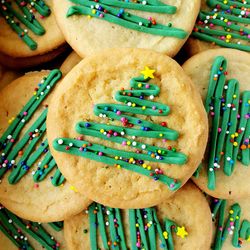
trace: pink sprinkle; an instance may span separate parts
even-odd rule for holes
[[[221,128],[218,128],[218,129],[219,134],[222,130]]]
[[[138,243],[137,241],[136,246],[139,248],[141,246],[139,241]]]
[[[83,147],[80,147],[79,150],[82,151],[83,151]]]
[[[234,222],[230,222],[230,225],[233,226],[234,224]]]
[[[8,162],[7,158],[4,162],[5,163],[7,164]]]
[[[123,141],[122,144],[124,147],[126,145],[126,141]]]
[[[24,114],[22,115],[27,116],[28,112],[26,111],[22,113]]]
[[[150,86],[149,84],[145,84],[147,85],[145,86],[147,89],[151,87]]]
[[[212,117],[213,116],[216,114],[213,112],[210,113]]]
[[[119,134],[116,132],[115,131],[113,135],[116,136]]]
[[[111,136],[111,134],[108,133],[107,136],[109,139]]]
[[[221,227],[219,227],[219,231],[222,231],[224,229]]]
[[[121,111],[117,111],[116,113],[117,115],[121,115]]]
[[[101,152],[99,152],[98,155],[101,156],[104,154]]]
[[[170,188],[173,188],[174,186],[174,184],[170,184]]]

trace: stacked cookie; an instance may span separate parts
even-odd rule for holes
[[[146,249],[151,250],[222,249],[249,248],[250,232],[249,196],[248,185],[250,155],[249,151],[250,129],[250,90],[248,80],[250,58],[248,53],[230,49],[214,49],[198,53],[197,39],[208,40],[218,45],[246,50],[248,37],[247,24],[249,7],[247,1],[200,1],[177,1],[69,0],[58,1],[38,0],[5,0],[0,3],[0,23],[4,27],[0,37],[0,60],[3,65],[3,76],[0,80],[0,155],[0,249],[97,249]],[[191,54],[197,54],[186,61],[182,68],[172,57],[176,55],[189,37],[185,49],[176,57],[183,61]],[[69,45],[74,51],[63,61],[67,54],[62,54]],[[19,69],[24,71],[11,72],[8,67]],[[30,67],[40,71],[26,72]],[[53,64],[44,64],[56,57]],[[53,65],[62,65],[56,70]]]

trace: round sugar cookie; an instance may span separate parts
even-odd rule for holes
[[[246,1],[242,1],[238,0],[236,1],[210,0],[201,0],[201,9],[198,16],[195,26],[192,33],[185,46],[186,49],[190,56],[209,49],[215,49],[223,47],[228,48],[236,49],[248,52],[250,52],[250,35],[249,31],[250,23],[249,19],[250,15],[249,12],[250,4]]]
[[[69,72],[70,72],[71,69],[83,59],[77,54],[77,53],[73,51],[73,53],[72,51],[68,57],[67,57],[63,63],[60,68],[61,72],[65,75]]]
[[[250,193],[249,184],[250,171],[249,164],[249,146],[250,126],[249,121],[250,83],[249,79],[250,61],[250,57],[248,53],[230,49],[218,49],[216,50],[209,50],[196,55],[189,59],[183,66],[184,70],[191,78],[202,96],[210,121],[210,138],[208,142],[207,152],[203,161],[198,170],[196,178],[193,178],[194,182],[204,191],[213,197],[217,197],[223,199],[236,199],[242,197],[249,197]],[[209,91],[207,89],[211,86]]]
[[[29,73],[15,80],[0,92],[1,105],[0,106],[0,150],[1,154],[0,163],[0,174],[1,178],[0,189],[0,200],[3,205],[20,217],[34,221],[45,222],[58,221],[78,213],[89,204],[90,201],[82,195],[78,193],[76,189],[67,182],[58,169],[55,161],[51,155],[46,137],[46,125],[47,107],[53,89],[59,81],[61,77],[61,72],[57,70],[47,71]]]
[[[5,208],[1,206],[0,213],[0,221],[1,225],[0,230],[0,239],[1,249],[9,250],[28,249],[42,250],[45,249],[54,249],[58,250],[60,249],[67,250],[66,244],[64,239],[63,230],[64,222],[56,222],[45,224],[25,220],[15,215]]]
[[[187,183],[181,190],[177,192],[169,199],[165,200],[155,207],[143,209],[135,209],[125,210],[106,207],[96,203],[91,204],[87,210],[65,221],[65,239],[69,250],[80,249],[109,249],[109,245],[117,245],[123,249],[163,249],[174,249],[178,250],[195,249],[209,250],[212,238],[212,227],[211,214],[209,208],[208,203],[202,193],[191,183]],[[92,226],[96,223],[99,226]],[[106,235],[107,241],[104,240]]]
[[[143,1],[132,2],[134,1],[121,1],[117,0],[111,2],[107,0],[95,1],[63,0],[59,4],[54,0],[53,8],[55,13],[58,24],[64,35],[66,40],[77,53],[82,57],[96,52],[99,53],[108,48],[137,48],[152,49],[166,54],[172,57],[179,51],[187,39],[193,28],[200,6],[200,0],[179,0],[181,1],[165,0],[158,1],[150,0],[146,1],[146,5]]]
[[[193,173],[202,158],[206,144],[207,136],[207,120],[201,99],[190,80],[184,73],[181,67],[172,59],[162,54],[152,51],[136,49],[112,49],[96,55],[86,58],[75,67],[64,79],[57,90],[49,108],[47,123],[47,132],[52,154],[65,177],[81,192],[91,199],[105,205],[122,208],[141,208],[155,205],[168,197],[181,187]]]
[[[57,56],[65,50],[65,40],[57,25],[54,15],[54,13],[51,9],[52,1],[48,0],[35,1],[31,0],[19,1],[21,0],[3,0],[0,4],[0,25],[1,29],[0,38],[0,62],[3,64],[13,68],[22,68],[34,66],[51,60]]]
[[[250,244],[249,242],[250,238],[250,234],[249,230],[250,226],[250,206],[249,197],[244,199],[234,200],[227,200],[213,199],[211,204],[214,236],[213,237],[212,249],[221,250],[232,250],[241,249],[245,250],[249,249]]]

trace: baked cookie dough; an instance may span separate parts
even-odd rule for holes
[[[165,200],[154,208],[122,210],[103,206],[97,203],[91,204],[87,210],[65,221],[65,239],[69,250],[80,249],[108,249],[114,245],[120,247],[120,249],[148,249],[152,250],[169,249],[183,250],[190,249],[196,249],[209,250],[212,238],[212,224],[211,215],[207,201],[199,189],[189,182],[181,190],[177,192],[169,199]]]
[[[141,208],[156,205],[171,195],[183,185],[193,173],[202,159],[207,139],[207,123],[206,114],[200,96],[190,80],[176,62],[165,55],[152,51],[136,49],[112,49],[96,55],[86,58],[75,67],[64,79],[57,90],[49,108],[47,123],[47,133],[52,154],[65,177],[82,193],[96,202],[113,207],[126,208]]]
[[[61,72],[57,70],[47,71],[29,73],[15,80],[0,92],[0,98],[1,102],[0,109],[0,150],[1,154],[0,163],[0,174],[1,178],[0,189],[0,200],[3,205],[16,214],[21,217],[29,220],[43,222],[59,221],[72,215],[76,214],[88,205],[90,201],[84,196],[77,193],[75,188],[66,181],[58,169],[56,164],[50,153],[46,137],[46,126],[45,122],[47,113],[47,107],[53,89],[58,83],[61,77]]]
[[[112,48],[137,48],[152,49],[166,54],[172,57],[179,51],[187,39],[191,32],[200,8],[200,0],[179,0],[181,1],[168,0],[154,1],[156,0],[138,1],[111,1],[105,0],[97,1],[61,0],[59,5],[57,0],[53,0],[53,7],[58,24],[62,31],[66,40],[77,53],[82,57],[94,53],[101,53],[103,49]]]
[[[73,51],[73,52],[70,53],[70,54],[65,60],[61,66],[60,69],[63,74],[64,75],[65,75],[71,71],[73,67],[79,63],[82,59],[77,53]]]
[[[57,25],[54,14],[51,10],[52,0],[41,0],[37,1],[31,0],[27,0],[23,1],[19,0],[3,0],[0,4],[0,25],[1,29],[0,38],[0,62],[4,65],[14,68],[20,68],[31,67],[49,61],[56,57],[66,49],[65,40]]]
[[[218,49],[216,50],[209,50],[196,55],[189,59],[183,66],[184,70],[191,78],[202,96],[206,110],[207,110],[210,122],[210,138],[208,142],[207,152],[204,159],[197,172],[197,177],[193,179],[196,184],[209,195],[223,199],[236,199],[250,196],[250,188],[249,179],[250,175],[249,160],[249,152],[250,148],[249,144],[250,132],[249,114],[250,100],[250,83],[249,78],[250,66],[250,56],[248,53],[230,49]]]
[[[248,1],[235,0],[237,1],[212,0],[201,0],[201,9],[193,31],[186,45],[186,48],[190,56],[202,51],[210,49],[214,49],[222,47],[236,49],[248,52],[250,52],[250,11],[249,13],[250,5]]]

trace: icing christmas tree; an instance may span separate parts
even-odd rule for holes
[[[154,18],[150,17],[146,19],[130,13],[123,9],[129,9],[133,10],[144,11],[153,13],[176,14],[176,7],[174,6],[168,5],[158,0],[150,0],[144,1],[144,0],[133,2],[135,1],[108,0],[99,0],[98,2],[90,0],[69,0],[77,5],[69,8],[67,15],[68,17],[74,15],[86,15],[90,17],[94,17],[103,20],[122,26],[126,28],[135,30],[141,32],[147,33],[155,35],[175,37],[180,39],[184,39],[188,34],[184,30],[172,27],[172,25],[170,22],[168,25],[158,24]]]
[[[0,229],[19,249],[30,250],[34,250],[29,241],[29,237],[35,240],[44,248],[48,250],[60,250],[60,245],[44,228],[41,223],[34,222],[30,221],[26,221],[18,217],[5,208],[0,205]],[[63,227],[63,222],[48,223],[55,231],[61,231]]]
[[[178,132],[168,128],[166,122],[162,122],[161,124],[157,124],[148,120],[139,118],[135,115],[141,115],[146,117],[161,116],[167,116],[171,109],[166,105],[153,100],[160,92],[159,87],[155,84],[149,83],[150,79],[154,78],[154,71],[147,67],[141,72],[142,76],[134,78],[130,81],[130,85],[131,89],[117,91],[115,95],[115,100],[125,104],[98,104],[94,106],[94,114],[110,124],[83,121],[76,124],[76,130],[79,134],[86,135],[113,142],[113,145],[117,144],[132,148],[128,151],[107,147],[103,145],[86,141],[82,139],[59,138],[53,141],[53,145],[56,150],[87,158],[113,166],[130,170],[157,180],[167,185],[171,190],[175,190],[179,188],[181,184],[179,181],[164,175],[163,171],[158,167],[153,169],[149,162],[181,165],[186,163],[187,157],[170,146],[168,148],[160,147],[148,144],[142,142],[144,138],[155,138],[163,140],[177,140],[178,136]],[[112,120],[121,123],[121,126],[111,125]],[[140,141],[136,138],[142,138]]]
[[[37,48],[37,44],[28,34],[28,28],[35,34],[39,36],[43,35],[45,32],[44,28],[36,18],[34,14],[36,11],[40,14],[42,18],[50,15],[50,10],[43,0],[17,0],[13,1],[7,0],[2,0],[0,3],[0,14],[6,21],[9,24],[13,31],[15,31],[22,40],[28,45],[31,50],[35,50]],[[15,10],[17,5],[20,11]]]
[[[250,147],[249,143],[250,135],[250,125],[249,121],[250,113],[250,91],[244,91],[240,96],[239,86],[239,82],[234,79],[226,80],[227,70],[227,62],[225,58],[220,56],[215,59],[211,70],[207,96],[205,106],[206,110],[211,118],[212,124],[211,123],[210,139],[208,154],[208,187],[211,189],[215,189],[216,183],[216,173],[222,166],[225,174],[229,176],[233,174],[237,159],[247,166],[250,164]]]
[[[120,249],[125,250],[129,248],[132,250],[142,249],[149,250],[156,250],[160,241],[160,248],[164,250],[173,250],[174,248],[173,235],[172,237],[173,231],[178,237],[185,238],[188,234],[184,226],[180,227],[174,222],[168,219],[164,219],[164,225],[161,224],[158,218],[156,208],[136,209],[129,209],[127,219],[120,209],[106,207],[96,203],[92,203],[92,204],[87,211],[89,218],[89,232],[91,247],[91,249],[113,249]],[[130,237],[127,237],[126,237],[124,229],[125,226],[124,221],[128,221],[129,233]],[[97,235],[100,235],[102,246],[98,245]],[[128,243],[128,238],[131,240]],[[84,233],[87,233],[86,229]]]
[[[7,171],[11,171],[11,172],[8,178],[10,184],[15,184],[34,167],[34,165],[39,159],[37,170],[32,172],[34,181],[37,182],[44,180],[51,171],[56,168],[55,174],[51,177],[51,181],[54,186],[60,186],[65,180],[57,167],[56,163],[49,150],[47,139],[43,139],[46,133],[46,127],[47,107],[45,107],[43,111],[29,128],[25,130],[25,126],[33,116],[41,104],[49,94],[61,77],[61,72],[58,70],[53,70],[50,74],[39,83],[38,87],[31,98],[16,117],[11,118],[9,121],[10,125],[6,130],[0,139],[0,151],[1,155],[0,162],[0,178],[2,178]],[[25,132],[24,135],[20,138],[21,132]]]
[[[250,2],[247,0],[244,1],[240,0],[231,1],[229,0],[206,0],[207,4],[210,10],[201,10],[199,16],[198,20],[193,31],[192,35],[197,38],[209,42],[214,43],[223,47],[233,48],[250,52],[250,31],[249,27],[250,21]]]
[[[240,248],[243,243],[243,239],[244,240],[250,241],[250,222],[247,220],[243,220],[240,225],[241,210],[241,206],[237,203],[233,204],[229,210],[228,217],[225,221],[225,217],[227,201],[225,200],[218,200],[216,199],[212,213],[213,219],[217,218],[217,227],[213,249],[218,250],[222,249],[224,243],[229,235],[232,235],[232,245],[236,248]]]

